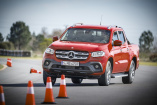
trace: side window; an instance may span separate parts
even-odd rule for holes
[[[118,31],[119,37],[122,42],[123,45],[125,41],[124,35],[122,31]]]
[[[114,32],[112,40],[112,45],[114,41],[117,40],[118,40],[118,36],[117,32],[118,31]]]
[[[113,38],[112,37],[113,41],[118,40],[118,36],[116,31],[115,33],[114,31]]]

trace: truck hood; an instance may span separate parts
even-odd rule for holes
[[[108,44],[95,43],[83,42],[77,42],[63,41],[55,41],[57,42],[53,42],[49,47],[54,49],[55,50],[70,50],[85,51],[91,52],[96,51],[102,51],[107,48]]]

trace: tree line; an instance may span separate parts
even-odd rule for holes
[[[0,47],[1,49],[18,50],[26,50],[39,51],[43,52],[46,48],[48,46],[53,42],[52,37],[53,36],[59,36],[61,35],[63,31],[59,29],[53,30],[53,33],[49,35],[47,34],[46,29],[45,27],[42,28],[41,33],[37,35],[34,33],[31,34],[30,29],[29,31],[29,26],[27,26],[24,22],[20,21],[16,21],[18,22],[13,23],[10,29],[10,34],[8,34],[6,40],[8,40],[4,42],[4,39],[1,33],[0,34]],[[140,52],[144,52],[148,53],[152,51],[153,51],[157,52],[156,49],[157,49],[156,45],[153,45],[154,37],[151,31],[149,29],[148,31],[143,31],[139,39],[139,44]],[[157,44],[157,42],[155,42],[156,44]]]
[[[60,36],[62,34],[62,30],[58,29],[53,30],[53,33],[49,35],[46,31],[46,28],[44,27],[42,28],[41,33],[37,35],[33,32],[32,35],[29,29],[29,25],[28,27],[24,22],[20,21],[16,21],[18,22],[13,23],[10,29],[10,33],[7,35],[6,40],[5,42],[4,39],[1,33],[0,34],[0,47],[1,49],[16,50],[28,50],[44,52],[45,49],[53,42],[52,37],[52,36],[56,35],[54,36]]]
[[[152,32],[149,30],[148,31],[144,31],[141,35],[139,39],[139,43],[140,53],[140,60],[143,61],[150,61],[148,60],[155,62],[157,62],[157,37],[154,37]]]

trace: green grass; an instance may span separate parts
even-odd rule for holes
[[[4,67],[2,66],[4,65],[0,64],[0,70]]]
[[[140,65],[144,65],[151,66],[157,66],[157,62],[139,62]]]

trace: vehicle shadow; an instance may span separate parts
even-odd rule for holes
[[[97,83],[86,83],[76,84],[70,83],[66,83],[66,86],[69,87],[77,87],[90,86],[99,86],[99,84]],[[56,83],[53,87],[59,87],[60,85],[60,83]],[[116,84],[114,83],[110,83],[110,85]]]
[[[89,86],[99,86],[98,83],[86,83],[76,84],[70,83],[66,83],[66,86],[69,87],[81,87],[86,86],[84,87]],[[1,85],[4,87],[27,87],[28,84],[26,83],[18,83],[16,84],[0,84]],[[36,87],[45,87],[44,83],[33,83],[33,86]],[[59,87],[60,85],[60,83],[54,83],[56,84],[52,87]],[[110,85],[116,84],[114,83],[110,83]]]
[[[86,83],[76,84],[70,83],[66,83],[66,86],[69,87],[76,87],[81,86],[79,87],[86,86],[99,86],[98,83]],[[57,83],[53,86],[55,87],[59,87],[60,85],[60,83]]]

